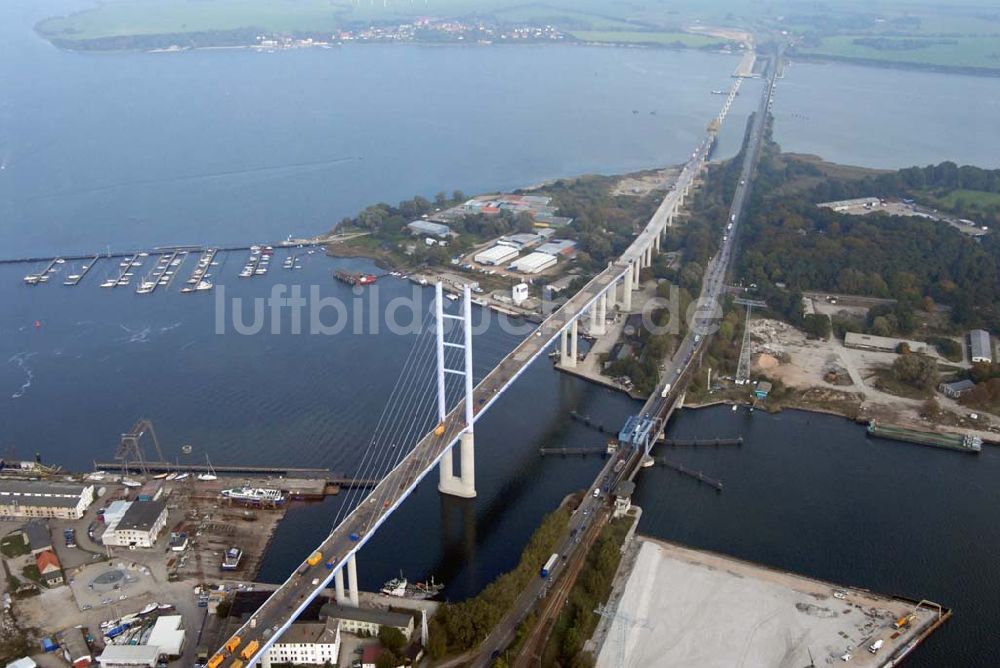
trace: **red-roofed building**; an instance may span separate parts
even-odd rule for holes
[[[53,587],[63,584],[64,580],[61,565],[55,553],[51,550],[45,550],[36,555],[36,564],[42,578],[49,587]]]

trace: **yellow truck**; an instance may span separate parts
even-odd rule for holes
[[[245,664],[244,663],[244,662],[236,658],[230,666],[230,668],[243,668]]]
[[[315,566],[321,562],[323,558],[322,552],[315,551],[308,557],[307,562],[310,566]]]
[[[220,654],[216,654],[210,658],[206,665],[207,668],[217,668],[223,663],[225,659],[224,655]]]
[[[257,640],[252,641],[245,647],[241,653],[241,658],[248,660],[252,659],[252,658],[260,646]]]
[[[233,636],[225,645],[225,650],[230,654],[234,653],[241,643],[241,638],[238,636]]]
[[[440,422],[436,427],[433,432],[436,437],[440,437],[444,435],[446,430],[444,422]]]

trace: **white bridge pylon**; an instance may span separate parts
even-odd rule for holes
[[[437,388],[439,424],[443,426],[447,413],[445,374],[464,376],[465,427],[460,436],[460,474],[455,476],[453,448],[446,450],[440,459],[439,470],[440,476],[438,488],[441,493],[464,498],[476,497],[475,480],[475,453],[473,424],[474,418],[473,391],[471,293],[469,285],[463,287],[462,315],[452,315],[443,311],[443,287],[441,281],[435,284],[435,305],[437,348]],[[445,347],[462,349],[464,353],[464,364],[462,370],[447,368],[445,361]],[[462,323],[462,344],[445,341],[444,323],[446,319]]]

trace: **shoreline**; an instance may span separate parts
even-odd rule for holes
[[[873,58],[846,56],[841,56],[830,54],[793,52],[786,57],[792,61],[819,63],[832,63],[856,65],[865,67],[935,73],[949,75],[958,75],[995,78],[1000,76],[1000,68],[990,68],[967,65],[937,65],[926,63],[882,60]]]
[[[867,425],[869,420],[865,418],[854,417],[834,409],[817,406],[797,405],[790,405],[771,407],[758,405],[754,408],[770,414],[778,414],[787,410],[824,415],[840,418],[861,426]],[[719,399],[700,403],[685,403],[680,409],[700,410],[723,406],[750,407],[750,402],[727,399]],[[995,434],[990,437],[982,434],[983,446],[1000,446],[1000,441]],[[952,435],[964,435],[965,432],[961,432],[945,429],[934,432],[925,429],[921,429],[929,433],[940,433]]]
[[[100,53],[178,53],[209,50],[251,50],[268,53],[306,49],[322,49],[329,50],[346,47],[376,45],[409,45],[427,47],[452,47],[467,48],[471,47],[564,46],[640,49],[655,49],[673,51],[693,51],[738,57],[741,51],[727,51],[720,48],[723,43],[700,46],[689,46],[680,42],[660,44],[653,42],[609,42],[586,40],[571,37],[560,40],[509,41],[505,40],[479,41],[452,41],[379,39],[319,42],[285,45],[263,45],[258,43],[185,45],[178,43],[158,46],[132,47],[91,48],[86,45],[106,40],[169,37],[181,42],[187,41],[199,32],[138,35],[113,35],[75,40],[49,35],[39,30],[37,23],[33,30],[39,38],[64,51]]]

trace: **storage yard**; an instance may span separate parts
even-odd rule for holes
[[[853,666],[881,666],[908,653],[951,615],[926,601],[919,604],[858,589],[851,589],[723,556],[640,536],[637,555],[616,611],[617,618],[629,620],[624,629],[620,620],[606,637],[598,655],[597,667],[636,666],[727,668],[734,666],[785,666],[834,665],[846,662]],[[624,641],[624,663],[619,662]]]

